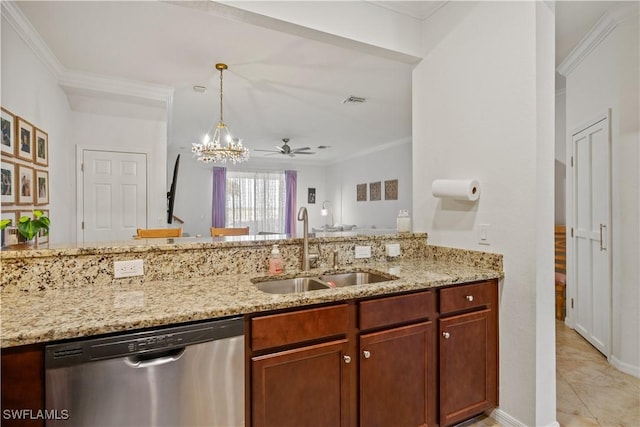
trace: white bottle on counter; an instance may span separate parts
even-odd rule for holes
[[[411,232],[411,218],[409,214],[408,210],[400,210],[397,217],[397,232],[400,233]]]
[[[279,251],[278,245],[274,243],[269,259],[269,274],[279,274],[283,272],[283,260]]]

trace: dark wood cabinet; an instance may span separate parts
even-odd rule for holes
[[[2,426],[10,427],[29,427],[44,426],[44,418],[42,414],[44,407],[44,353],[42,345],[30,345],[26,346],[2,349],[1,354],[1,371],[2,375],[1,396],[1,408]]]
[[[440,299],[440,309],[446,313],[439,321],[439,350],[440,378],[439,382],[440,424],[447,427],[497,406],[498,395],[497,390],[498,375],[497,286],[495,280],[476,284],[441,290]]]
[[[345,409],[348,408],[350,388],[346,371],[350,366],[351,359],[344,360],[348,351],[346,339],[268,354],[252,358],[252,422],[253,427],[348,426],[348,414]]]
[[[369,427],[404,426],[408,427],[429,426],[435,424],[435,369],[436,363],[433,341],[434,329],[432,320],[420,323],[362,335],[360,341],[360,425]]]

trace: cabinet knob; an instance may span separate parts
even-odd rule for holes
[[[446,332],[443,332],[442,335],[445,339],[449,339],[450,337],[450,333]]]
[[[349,364],[351,361],[351,357],[347,355],[344,355],[343,358],[344,358],[344,362],[347,364]]]
[[[471,295],[467,295],[466,298],[467,301],[472,302],[474,299],[475,298]]]
[[[367,359],[371,357],[371,355],[370,351],[365,350],[364,352],[363,350],[363,357]]]

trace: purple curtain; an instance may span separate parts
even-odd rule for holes
[[[213,182],[212,205],[212,227],[216,227],[220,228],[225,227],[225,214],[226,192],[226,167],[213,167]]]
[[[296,208],[297,176],[297,171],[285,171],[285,183],[286,187],[285,208],[285,234],[295,235],[296,225]]]

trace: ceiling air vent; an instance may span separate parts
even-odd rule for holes
[[[352,95],[343,100],[342,102],[343,104],[352,103],[364,103],[366,100],[366,98],[354,96]]]

